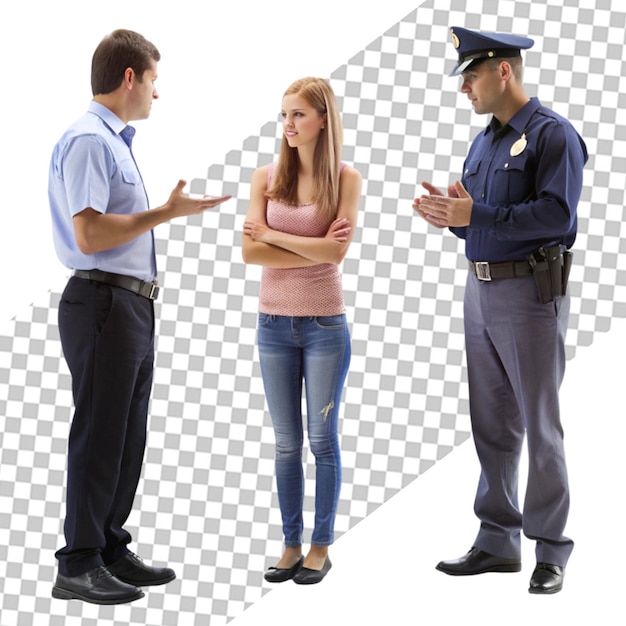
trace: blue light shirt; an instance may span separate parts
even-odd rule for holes
[[[86,270],[95,269],[131,276],[148,281],[156,278],[156,266],[153,233],[149,231],[120,246],[90,255],[83,254],[77,246],[72,218],[88,207],[102,214],[133,214],[148,210],[148,200],[141,176],[131,151],[131,143],[136,129],[127,125],[105,106],[92,100],[86,114],[75,122],[64,134],[54,148],[49,171],[49,202],[51,211],[54,243],[60,261],[69,268]]]
[[[493,117],[489,124],[473,141],[465,161],[462,183],[474,201],[469,226],[451,228],[452,232],[466,241],[466,257],[472,261],[503,262],[525,260],[537,247],[564,244],[570,248],[575,240],[577,229],[577,207],[583,184],[583,169],[588,157],[586,145],[569,121],[542,105],[533,97],[504,127]],[[518,142],[523,134],[526,140],[526,147],[515,156],[521,146]]]

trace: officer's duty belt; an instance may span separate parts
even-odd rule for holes
[[[95,269],[91,270],[74,270],[72,275],[78,278],[90,280],[122,288],[135,293],[150,300],[155,300],[159,292],[159,288],[156,281],[152,282],[147,282],[134,277],[107,272]]]
[[[532,271],[528,261],[518,261],[494,263],[469,261],[469,270],[476,275],[477,278],[482,281],[490,281],[494,279],[511,278],[531,275]]]

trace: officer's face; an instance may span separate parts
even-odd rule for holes
[[[499,66],[494,66],[489,62],[484,62],[477,66],[462,74],[462,82],[460,91],[468,96],[476,113],[479,114],[494,113],[498,107],[498,103],[503,92],[503,84],[499,70]]]

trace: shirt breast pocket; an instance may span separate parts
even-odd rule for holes
[[[141,177],[137,169],[132,161],[125,161],[119,164],[117,174],[111,184],[110,195],[110,201],[111,207],[115,207],[114,212],[130,213],[142,211],[147,209],[146,202],[146,195]]]
[[[499,206],[506,205],[512,205],[522,203],[526,201],[532,196],[534,176],[530,170],[530,163],[526,155],[522,155],[515,157],[510,157],[494,167],[492,183],[490,187],[491,195],[491,203]]]
[[[132,185],[138,185],[142,182],[138,172],[134,169],[128,166],[126,167],[120,168],[121,177],[124,183]]]
[[[481,160],[475,160],[465,164],[462,181],[464,186],[472,198],[476,200],[481,199],[482,193],[481,189],[479,187],[479,173],[481,164]]]

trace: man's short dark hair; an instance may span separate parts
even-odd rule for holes
[[[126,68],[132,68],[140,83],[144,73],[150,66],[152,60],[156,62],[160,61],[160,54],[157,48],[140,34],[130,30],[118,29],[105,37],[97,47],[92,58],[91,83],[93,95],[112,93],[121,85]]]
[[[513,74],[518,82],[522,82],[523,72],[523,65],[521,57],[507,57],[505,58],[496,58],[486,59],[486,61],[493,70],[497,69],[502,61],[508,62],[511,67]]]

